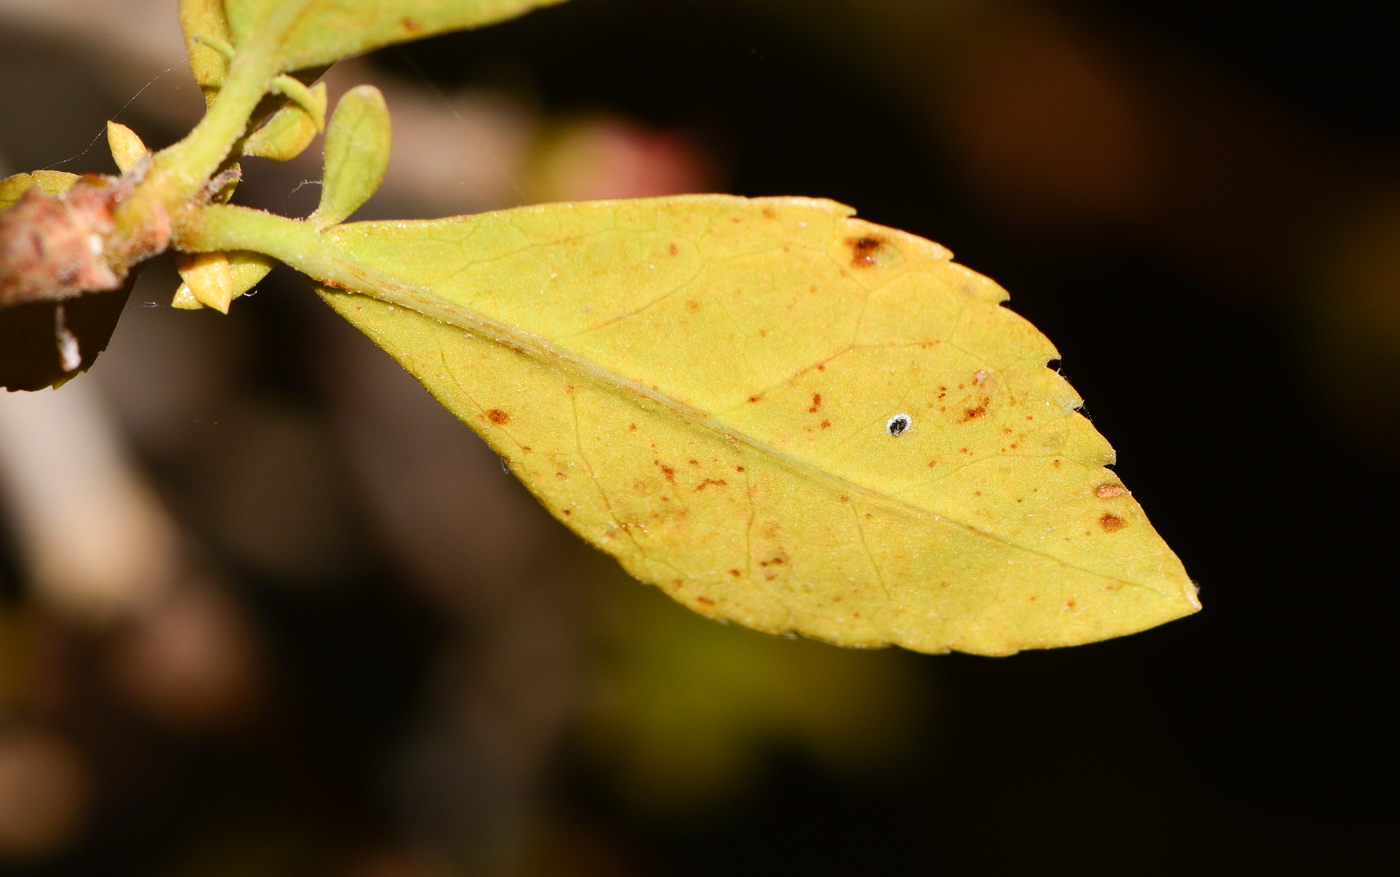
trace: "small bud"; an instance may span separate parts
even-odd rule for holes
[[[115,162],[123,173],[130,172],[149,151],[139,137],[131,128],[110,120],[107,125],[107,138]]]
[[[227,256],[223,253],[210,253],[188,254],[177,253],[174,258],[180,274],[194,299],[200,304],[226,314],[235,295],[235,285]]]

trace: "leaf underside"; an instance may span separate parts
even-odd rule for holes
[[[340,59],[390,45],[453,31],[480,27],[514,18],[534,9],[559,3],[564,0],[312,0],[280,42],[279,53],[284,71],[331,64]],[[224,0],[227,25],[235,46],[242,46],[252,37],[267,14],[284,0]]]
[[[418,311],[323,287],[320,295],[417,377],[443,404],[482,435],[553,514],[628,570],[699,613],[773,633],[796,632],[838,644],[993,654],[1089,642],[1147,629],[1200,608],[1185,570],[1112,471],[1113,450],[1080,413],[1077,393],[1046,363],[1058,353],[1037,329],[1001,305],[1005,291],[924,239],[854,219],[850,208],[820,199],[685,196],[657,200],[549,205],[443,220],[357,223],[324,233],[345,254],[425,291]]]

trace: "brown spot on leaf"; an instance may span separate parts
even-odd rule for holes
[[[695,489],[696,492],[703,490],[708,486],[712,485],[720,487],[727,486],[727,482],[721,479],[704,479]]]
[[[736,578],[740,578],[742,575],[741,571],[737,569],[731,569],[727,572],[733,577]]]
[[[672,243],[669,247],[669,251],[670,255],[675,256],[678,254],[678,248],[676,244]]]
[[[694,459],[690,459],[688,462],[690,465],[698,467],[699,465],[698,461]]]
[[[685,303],[688,309],[693,311],[699,309],[699,304],[694,300],[689,300]]]
[[[736,471],[742,473],[746,471],[745,467],[741,466],[736,466]]]
[[[852,251],[851,265],[858,268],[871,267],[877,264],[877,257],[883,244],[882,240],[871,235],[859,238],[852,238],[847,241]]]
[[[1100,524],[1106,532],[1114,532],[1119,530],[1126,526],[1126,522],[1121,518],[1112,514],[1105,514],[1100,519]]]
[[[572,514],[572,510],[570,509],[563,509],[562,512],[564,515],[568,516]]]
[[[696,600],[697,603],[707,606],[713,606],[716,604],[712,599],[704,597],[697,597]]]
[[[1102,499],[1107,499],[1125,495],[1129,492],[1122,485],[1107,483],[1098,486],[1095,490],[1096,496]]]
[[[766,207],[761,210],[763,217],[770,219],[776,219],[777,215],[775,211],[771,208]]]
[[[658,461],[652,461],[661,471],[668,482],[674,483],[674,469]]]
[[[1064,609],[1071,611],[1075,609],[1078,603],[1072,599],[1064,602]]]
[[[490,421],[498,425],[505,425],[509,423],[511,419],[507,413],[499,409],[494,408],[487,411],[487,416]]]
[[[556,477],[560,480],[566,480],[568,476],[562,472],[556,472]]]
[[[822,401],[821,393],[814,393],[812,399],[812,404],[809,409],[809,413],[815,413],[820,408]]]
[[[825,420],[820,423],[820,428],[823,429],[830,428],[831,424],[829,420]]]
[[[755,395],[748,397],[747,401],[751,403],[755,403],[759,401],[761,397]]]
[[[975,408],[966,409],[963,416],[962,422],[966,422],[972,419],[980,417],[986,414],[986,405],[980,405]]]

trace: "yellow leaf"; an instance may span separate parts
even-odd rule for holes
[[[224,0],[180,0],[179,16],[191,70],[206,99],[206,104],[212,101],[221,86],[228,71],[229,62],[226,57],[210,45],[197,41],[197,37],[211,38],[227,43],[231,36],[224,12]]]
[[[0,180],[0,210],[4,210],[14,205],[26,190],[36,186],[47,195],[59,195],[71,188],[80,179],[79,175],[66,172],[47,170],[40,170],[32,173],[21,173]]]
[[[1059,355],[1035,327],[1002,306],[1003,289],[957,264],[938,244],[852,218],[850,209],[828,201],[691,196],[652,200],[551,205],[433,221],[341,225],[323,234],[350,257],[422,290],[413,308],[322,288],[332,306],[399,360],[448,408],[482,434],[553,514],[625,567],[697,612],[773,633],[791,631],[845,645],[994,654],[1095,641],[1151,627],[1198,610],[1193,583],[1113,472],[1113,450],[1078,411],[1080,397],[1046,362]]]
[[[555,4],[563,0],[310,0],[280,43],[281,70],[288,71],[329,64],[344,57],[360,54],[377,48],[450,31],[479,27],[519,16],[533,9]],[[255,33],[266,15],[287,0],[225,0],[224,5],[233,44],[239,48]]]

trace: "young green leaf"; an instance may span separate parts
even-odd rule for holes
[[[320,205],[307,221],[316,228],[324,228],[343,221],[367,201],[381,183],[387,168],[391,145],[391,127],[387,107],[380,90],[368,85],[361,85],[345,93],[338,103],[327,131]]]
[[[690,196],[646,201],[549,205],[438,221],[364,223],[331,228],[321,236],[358,266],[336,280],[369,296],[320,287],[327,302],[401,362],[446,406],[483,436],[554,515],[631,571],[698,612],[773,633],[792,631],[846,645],[997,654],[1093,641],[1142,630],[1198,610],[1195,587],[1111,470],[1112,448],[1077,411],[1080,397],[1047,363],[1058,353],[1033,326],[1000,305],[1007,295],[991,281],[951,262],[949,252],[926,240],[851,218],[850,209],[828,201]]]
[[[475,28],[517,17],[536,8],[553,5],[563,0],[309,0],[279,43],[280,70],[288,71],[330,64],[340,59],[396,43],[418,39],[450,31]],[[267,15],[288,0],[225,0],[224,5],[233,44],[240,49],[256,33]]]
[[[314,115],[298,102],[290,101],[276,112],[259,128],[246,138],[241,151],[244,155],[268,158],[279,161],[288,161],[300,155],[320,131],[317,118],[324,119],[327,97],[325,83],[318,82],[306,90],[317,111]]]

